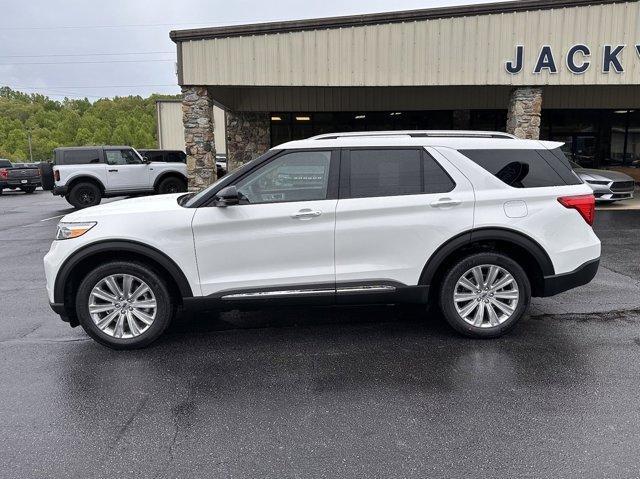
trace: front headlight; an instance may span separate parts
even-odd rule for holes
[[[62,240],[71,239],[79,237],[83,235],[93,228],[97,223],[95,222],[84,222],[82,223],[60,223],[57,225],[56,240]]]

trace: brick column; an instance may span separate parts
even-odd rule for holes
[[[194,191],[208,186],[216,180],[214,131],[213,112],[213,104],[212,99],[206,87],[198,86],[182,86],[183,101],[182,106],[185,135],[185,148],[187,156],[187,168],[189,180],[189,190]]]
[[[270,114],[262,112],[236,112],[226,111],[226,139],[228,172],[230,172],[261,155],[267,151],[271,145]]]
[[[510,96],[507,121],[507,132],[513,134],[519,138],[528,139],[539,139],[540,133],[542,98],[542,88],[532,87],[521,87],[512,90]]]

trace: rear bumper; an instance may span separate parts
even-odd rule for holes
[[[68,191],[68,187],[66,186],[55,186],[52,191],[54,195],[61,196],[66,196]]]
[[[41,181],[38,177],[33,179],[17,180],[8,180],[1,183],[0,187],[5,188],[18,188],[28,186],[41,186]]]
[[[584,263],[572,272],[544,277],[543,297],[553,296],[577,287],[585,285],[591,282],[596,275],[599,268],[600,258]]]

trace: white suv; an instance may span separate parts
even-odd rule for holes
[[[71,205],[78,209],[99,205],[103,197],[108,197],[143,194],[185,192],[187,188],[187,172],[185,163],[147,161],[134,148],[123,146],[91,146],[87,147],[71,147],[55,149],[53,163],[43,168],[43,189],[52,190],[54,195],[64,196]]]
[[[291,304],[438,303],[451,327],[471,337],[497,337],[513,327],[527,309],[531,296],[550,296],[590,282],[598,270],[601,246],[591,227],[594,216],[593,191],[574,174],[558,143],[517,139],[503,133],[459,132],[383,132],[379,133],[325,135],[281,145],[197,194],[178,194],[121,201],[72,213],[63,218],[45,262],[48,293],[53,309],[73,326],[80,325],[101,344],[120,349],[144,347],[161,335],[179,308],[208,310]]]

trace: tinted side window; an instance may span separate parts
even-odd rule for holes
[[[425,152],[423,153],[424,161],[424,192],[427,194],[433,194],[451,192],[455,187],[455,183],[438,163],[435,159]]]
[[[314,151],[312,152],[294,152],[283,155],[266,164],[239,181],[236,186],[245,203],[254,204],[282,202],[320,200],[326,199],[327,195],[330,170],[331,151]]]
[[[556,186],[562,186],[568,184],[563,179],[536,150],[523,150],[460,150],[461,153],[510,186],[518,188],[526,188]]]
[[[163,152],[157,152],[147,151],[149,152],[145,152],[144,156],[148,161],[157,162],[164,162],[165,160],[163,156]]]
[[[538,152],[554,169],[568,185],[582,184],[582,180],[573,172],[573,167],[563,151],[559,148],[552,150],[539,150]]]
[[[62,157],[62,162],[59,164],[68,165],[93,164],[100,164],[100,151],[96,149],[89,149],[87,150],[72,150],[64,151]]]
[[[350,197],[355,198],[422,194],[422,159],[420,150],[400,150],[384,149],[382,150],[350,150]]]
[[[167,154],[166,161],[169,162],[184,162],[186,158],[186,154],[185,154],[181,152],[168,152]]]

